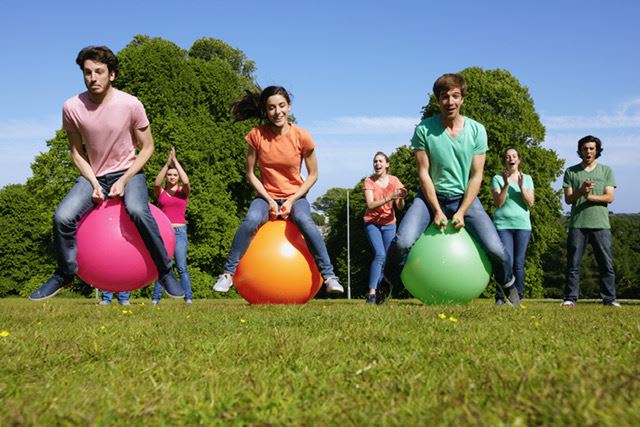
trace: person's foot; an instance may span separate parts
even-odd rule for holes
[[[131,305],[130,301],[124,301],[119,303],[121,304],[119,305],[127,306]]]
[[[500,306],[500,305],[504,305],[505,303],[504,299],[503,299],[500,298],[495,300],[495,305]]]
[[[151,303],[153,306],[157,306],[159,304],[159,300],[152,300]]]
[[[380,305],[386,303],[390,297],[392,293],[393,286],[391,281],[387,277],[383,275],[383,277],[376,289],[376,304]]]
[[[337,278],[335,277],[329,277],[329,278],[325,280],[325,288],[327,293],[343,293],[344,289],[340,283],[339,283]]]
[[[374,294],[367,294],[366,299],[366,303],[369,304],[375,304],[376,302],[376,295]]]
[[[213,287],[213,291],[220,292],[228,292],[233,285],[232,275],[228,273],[224,273],[220,275],[219,274],[217,282],[215,283]]]
[[[175,298],[180,298],[184,297],[184,290],[177,280],[173,272],[170,272],[163,277],[159,281],[165,290],[168,296]]]
[[[66,287],[70,286],[73,282],[73,276],[62,276],[56,273],[48,280],[35,291],[31,293],[29,299],[33,301],[39,301],[47,299],[54,296],[59,292]]]
[[[111,305],[111,302],[104,300],[102,300],[96,305],[101,306],[106,306]]]
[[[192,299],[186,299],[185,302],[185,304],[190,305],[192,304]]]
[[[569,300],[566,300],[561,303],[561,307],[575,307],[576,305],[577,304],[573,301]]]
[[[603,302],[604,306],[617,307],[621,307],[621,304],[614,300],[615,301]]]
[[[515,276],[513,276],[510,281],[505,284],[501,286],[503,295],[505,295],[507,300],[509,304],[515,307],[519,307],[520,303],[520,299],[518,291],[515,285]]]

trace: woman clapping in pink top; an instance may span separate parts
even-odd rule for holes
[[[171,221],[176,239],[176,244],[174,257],[178,272],[181,286],[185,289],[185,304],[192,304],[192,293],[187,263],[187,250],[188,242],[185,215],[191,186],[187,175],[176,156],[175,150],[172,146],[167,161],[156,177],[154,184],[154,192],[157,198],[157,204],[160,209]],[[153,291],[152,304],[158,304],[162,295],[163,287],[156,281]]]

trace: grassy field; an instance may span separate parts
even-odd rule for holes
[[[42,304],[20,299],[0,299],[0,425],[395,425],[399,426],[472,425],[640,425],[640,305],[628,302],[620,310],[582,301],[574,309],[561,309],[557,300],[524,301],[524,308],[494,307],[490,301],[478,301],[466,306],[426,306],[414,300],[394,301],[384,306],[366,306],[362,300],[315,300],[304,306],[251,306],[240,300],[196,300],[190,308],[180,301],[164,299],[157,309],[141,299],[130,306],[97,307],[93,300],[56,297]]]

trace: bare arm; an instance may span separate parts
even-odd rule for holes
[[[137,156],[130,168],[113,184],[109,193],[109,197],[123,196],[124,192],[125,186],[129,179],[140,171],[150,158],[154,150],[154,144],[153,139],[149,125],[145,127],[134,131],[134,136],[137,144],[140,148]]]
[[[185,196],[189,195],[191,190],[190,183],[188,176],[179,162],[175,154],[175,150],[172,146],[171,154],[172,152],[172,158],[173,164],[176,169],[178,173],[179,178],[182,183],[182,191]]]
[[[103,191],[86,156],[81,135],[76,132],[67,132],[72,160],[77,169],[80,171],[81,175],[89,181],[93,188],[92,198],[94,203],[98,203],[104,199]]]
[[[575,191],[570,187],[565,187],[564,190],[565,203],[569,205],[575,204],[579,198],[585,196],[586,198],[593,189],[593,183],[589,181],[583,181],[582,185]]]
[[[247,151],[245,161],[245,174],[249,182],[254,188],[260,197],[261,197],[269,203],[271,211],[275,213],[277,209],[277,204],[270,196],[267,192],[262,183],[255,174],[255,169],[257,161],[257,152],[250,145],[247,147]]]
[[[452,218],[452,222],[455,228],[460,228],[464,227],[464,216],[478,194],[481,186],[486,155],[484,153],[473,156],[471,165],[470,178],[461,203],[457,211]]]
[[[157,175],[155,179],[153,188],[155,196],[157,197],[161,194],[162,188],[163,183],[166,177],[166,173],[171,165],[171,156],[169,156],[167,160]]]
[[[446,216],[443,212],[438,202],[434,184],[429,174],[429,165],[430,167],[429,158],[427,152],[423,150],[415,150],[415,154],[420,184],[427,203],[432,209],[434,213],[433,223],[440,227],[446,226],[447,220]]]
[[[508,180],[508,174],[504,171],[502,175],[503,179],[503,183],[502,188],[497,188],[492,191],[494,205],[498,208],[502,207],[506,201],[508,194],[509,185]]]
[[[600,195],[589,194],[585,197],[588,201],[598,203],[603,203],[611,204],[614,200],[614,194],[615,190],[614,187],[608,186],[604,190],[604,194]]]

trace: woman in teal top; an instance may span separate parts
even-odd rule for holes
[[[503,157],[505,169],[501,175],[495,175],[492,180],[491,185],[494,203],[497,208],[494,214],[494,222],[500,238],[513,263],[513,269],[515,277],[515,285],[522,299],[524,294],[524,264],[527,247],[531,236],[530,208],[534,205],[534,185],[530,176],[519,171],[520,159],[519,152],[514,148],[508,148]],[[496,305],[504,304],[504,297],[498,289],[496,293]]]

